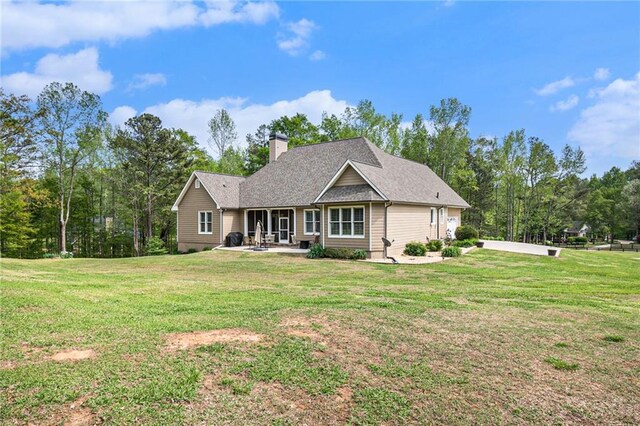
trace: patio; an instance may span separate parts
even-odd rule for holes
[[[309,250],[307,249],[301,249],[295,246],[277,245],[269,247],[267,250],[259,251],[254,251],[253,248],[255,246],[250,246],[243,245],[243,246],[229,247],[225,247],[221,246],[214,249],[218,250],[253,253],[263,254],[261,253],[274,253],[295,254],[306,255]]]

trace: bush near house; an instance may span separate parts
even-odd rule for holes
[[[359,260],[366,259],[367,255],[366,251],[361,249],[339,248],[325,248],[319,244],[314,244],[309,250],[306,257],[312,259],[325,258],[351,260]]]
[[[147,243],[145,250],[146,255],[152,256],[155,255],[163,255],[168,253],[168,250],[165,248],[164,241],[158,237],[151,237]]]
[[[477,230],[473,227],[469,225],[462,225],[456,229],[455,234],[456,239],[459,240],[477,239],[478,238],[478,234]]]
[[[466,248],[475,246],[478,240],[476,239],[467,239],[463,240],[455,240],[452,245],[456,247]]]
[[[405,245],[404,254],[411,256],[425,256],[427,252],[427,247],[422,243],[415,241],[411,241],[413,242],[410,242]]]
[[[312,259],[324,258],[324,249],[322,245],[320,244],[315,244],[313,245],[312,245],[307,254],[307,258]]]
[[[449,246],[451,247],[447,247],[442,250],[442,256],[445,257],[457,257],[461,256],[462,252],[462,251],[459,247],[453,246]]]
[[[569,244],[587,244],[588,242],[588,238],[586,237],[569,237],[567,240]]]
[[[426,244],[426,246],[429,252],[437,252],[442,250],[443,246],[443,242],[440,240],[433,240]]]

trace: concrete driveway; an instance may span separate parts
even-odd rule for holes
[[[561,249],[556,247],[550,247],[539,245],[524,243],[504,241],[480,240],[484,242],[484,249],[503,251],[518,253],[547,256],[548,254],[547,250],[550,248],[557,250],[556,257],[559,256]]]

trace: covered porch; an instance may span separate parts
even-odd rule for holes
[[[263,228],[263,237],[270,239],[272,244],[285,245],[294,244],[296,241],[295,237],[297,231],[296,226],[296,209],[292,207],[291,208],[269,209],[246,209],[244,212],[244,235],[249,237],[255,241],[257,223],[261,221]]]

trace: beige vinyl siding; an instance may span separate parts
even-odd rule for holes
[[[187,250],[190,248],[195,248],[200,250],[204,247],[212,247],[219,244],[219,214],[215,204],[205,189],[203,185],[196,189],[194,180],[191,184],[184,197],[178,207],[177,217],[178,219],[178,241],[180,250]],[[199,224],[198,211],[212,211],[212,234],[198,234],[198,228]]]
[[[369,251],[369,216],[370,212],[369,203],[354,203],[352,204],[324,206],[324,220],[321,226],[324,237],[325,247],[363,249]],[[352,207],[360,207],[360,206],[364,207],[364,238],[357,238],[329,237],[329,208]]]
[[[384,237],[384,218],[385,208],[383,203],[373,203],[371,206],[371,249],[373,258],[377,258],[376,254],[382,255],[383,249],[382,237]],[[367,220],[367,227],[369,223]]]
[[[310,206],[307,207],[300,207],[296,208],[295,218],[296,222],[296,237],[297,241],[304,240],[311,240],[311,241],[315,239],[315,235],[304,235],[304,210],[316,210],[320,211],[321,209]],[[322,230],[322,221],[320,224]]]
[[[353,168],[349,166],[338,179],[333,186],[344,186],[355,185],[368,184]]]
[[[244,232],[244,218],[243,214],[241,210],[227,210],[223,212],[223,226],[222,239],[224,240],[229,233],[234,232]]]
[[[414,241],[426,242],[427,237],[432,238],[430,235],[435,234],[435,226],[431,227],[429,223],[430,217],[430,207],[426,206],[394,204],[388,207],[387,214],[387,238],[393,242],[387,253],[390,256],[401,255],[407,242]]]

